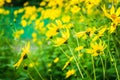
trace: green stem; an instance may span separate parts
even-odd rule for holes
[[[84,77],[81,70],[79,66],[76,58],[74,54],[73,53],[73,52],[70,46],[68,46],[69,49],[73,57],[77,67],[82,78],[84,78]]]
[[[52,75],[50,75],[50,80],[52,80]]]
[[[108,35],[108,51],[110,58],[111,61],[113,59],[114,63],[115,70],[117,75],[117,79],[120,80],[118,71],[116,63],[115,58],[112,58],[115,56],[112,57],[112,56],[109,49],[110,45],[109,44],[110,39],[110,35]]]
[[[102,62],[103,74],[103,80],[105,80],[105,68],[102,57],[101,56],[100,54],[101,64]]]
[[[37,69],[35,65],[33,67],[41,79],[44,80],[42,76]],[[33,63],[32,60],[28,57],[31,63]]]
[[[79,60],[79,64],[82,69],[89,78],[91,80],[92,80],[89,74],[88,73],[83,67],[80,62]],[[77,37],[75,37],[75,38],[77,42],[77,46],[79,47],[79,42]],[[78,54],[80,54],[80,51],[78,51]],[[75,31],[74,30],[74,32],[75,32]],[[83,58],[82,59],[83,61]]]
[[[115,59],[114,60],[114,65],[117,77],[117,80],[120,80],[120,77],[118,72],[117,65]]]
[[[79,61],[80,66],[85,73],[89,78],[89,80],[93,80],[92,79],[89,74],[88,71],[86,71],[83,67]]]
[[[94,80],[96,80],[96,74],[95,69],[93,56],[90,58],[92,58],[92,62],[94,75]]]
[[[62,52],[64,53],[67,58],[70,58],[70,56],[66,54],[64,50],[62,49],[64,48],[59,47]]]
[[[116,53],[116,54],[118,57],[119,59],[119,53],[117,48],[115,42],[113,42],[114,44],[115,49]]]
[[[28,74],[31,80],[34,80],[32,76],[31,76],[29,72],[28,73]]]

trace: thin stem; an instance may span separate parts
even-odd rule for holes
[[[89,78],[91,80],[92,80],[89,74],[88,73],[83,67],[80,62],[79,60],[79,64],[82,69]],[[75,37],[75,38],[77,42],[77,46],[79,47],[79,45],[80,45],[77,37]],[[79,55],[80,52],[81,51],[77,51]],[[75,32],[75,31],[74,30],[74,32]],[[83,61],[83,58],[82,59]]]
[[[64,48],[59,47],[62,52],[64,53],[67,58],[70,58],[70,56],[66,54],[64,50],[62,49]]]
[[[50,80],[52,80],[52,75],[50,75]]]
[[[119,53],[117,48],[115,42],[113,42],[114,44],[115,49],[116,53],[116,54],[118,57],[119,59]]]
[[[116,71],[117,77],[118,80],[120,80],[119,73],[118,72],[117,65],[115,59],[114,60],[114,66]]]
[[[68,46],[69,49],[73,57],[77,67],[82,78],[84,78],[84,77],[81,70],[79,66],[76,58],[74,54],[73,53],[73,52],[70,46]]]
[[[108,33],[108,48],[107,46],[108,53],[110,57],[110,60],[112,60],[112,57],[109,49],[110,43],[109,44],[110,40],[110,35]]]
[[[30,73],[28,71],[28,74],[31,80],[34,80]]]
[[[89,80],[93,80],[92,79],[89,74],[88,71],[86,71],[83,67],[79,61],[80,66],[85,73],[89,78]]]
[[[41,79],[44,80],[42,76],[37,69],[35,65],[33,67]],[[31,63],[33,63],[32,60],[28,57]]]
[[[102,57],[101,56],[100,54],[101,64],[102,62],[103,74],[103,80],[105,80],[105,68]]]
[[[111,60],[113,59],[114,61],[114,65],[117,76],[117,79],[119,80],[119,78],[120,80],[119,75],[116,63],[114,56],[112,58],[112,55],[110,53],[109,47],[108,48],[108,52]],[[109,34],[108,37],[108,47],[109,45],[110,46],[109,44],[110,36]]]
[[[93,56],[91,56],[92,60],[93,69],[94,75],[94,80],[96,80],[96,74],[95,69]]]

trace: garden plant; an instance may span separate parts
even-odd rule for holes
[[[0,0],[0,58],[0,80],[120,80],[120,0],[31,0],[33,1],[27,0],[15,0],[19,2],[14,2],[14,0]],[[22,2],[24,3],[19,3]],[[22,4],[20,5],[17,4]]]

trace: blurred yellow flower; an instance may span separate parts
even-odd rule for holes
[[[82,31],[75,33],[76,37],[79,38],[83,37],[84,40],[85,38],[86,40],[87,36],[92,37],[94,33],[96,30],[96,28],[94,27],[92,28],[87,28],[86,31]]]
[[[37,37],[37,35],[34,31],[32,34],[33,39],[35,37]]]
[[[11,3],[11,0],[6,0],[7,3]]]
[[[34,31],[32,34],[33,42],[36,42],[37,40],[37,35]]]
[[[86,32],[84,31],[79,32],[75,33],[76,37],[79,38],[80,38],[85,35]]]
[[[113,23],[111,23],[111,25],[109,29],[109,32],[112,33],[116,30],[117,25]]]
[[[63,70],[68,66],[73,59],[73,57],[69,57],[71,58],[67,61],[62,69]]]
[[[59,61],[59,57],[55,58],[53,62],[56,63]]]
[[[39,46],[42,45],[42,41],[37,41],[37,43]]]
[[[0,7],[1,7],[5,4],[4,0],[0,0]]]
[[[24,27],[28,26],[27,25],[27,21],[23,19],[22,18],[21,25]]]
[[[93,32],[95,33],[95,35],[92,39],[93,43],[94,42],[98,39],[103,36],[104,33],[107,29],[107,27],[105,26],[98,31],[96,30],[97,33]]]
[[[79,12],[80,11],[80,7],[79,7],[75,5],[71,8],[71,12],[74,14]]]
[[[68,23],[70,20],[70,16],[68,14],[67,16],[63,16],[62,19],[63,24],[64,23]]]
[[[9,14],[9,10],[5,10],[4,8],[0,8],[0,14],[6,15]]]
[[[65,27],[60,20],[56,20],[55,22],[57,23],[57,27],[60,28],[65,28]]]
[[[41,17],[44,19],[48,18],[52,20],[54,20],[60,16],[61,12],[61,8],[51,8],[53,9],[42,10],[41,13]]]
[[[57,47],[63,44],[67,41],[70,36],[69,30],[67,28],[66,31],[62,32],[61,31],[62,37],[60,38],[55,38],[57,39],[53,41],[56,47]]]
[[[75,48],[75,51],[78,51],[83,49],[85,47],[81,46],[79,46]]]
[[[58,27],[54,24],[52,23],[48,25],[47,26],[49,30],[46,32],[47,40],[52,37],[56,35],[57,35],[58,31],[57,33]]]
[[[34,63],[30,63],[29,66],[30,67],[32,68],[35,64]]]
[[[50,63],[48,63],[48,67],[51,67],[53,65]]]
[[[41,3],[40,1],[40,6],[45,6],[46,4],[45,0],[44,2],[43,0]]]
[[[83,56],[83,53],[79,53],[78,56],[81,57]]]
[[[66,74],[66,78],[67,78],[75,74],[75,70],[73,68],[72,70],[68,70],[68,72]]]
[[[30,50],[30,42],[29,42],[24,46],[26,47],[22,48],[21,58],[20,58],[16,64],[14,64],[14,68],[15,66],[17,70],[18,68],[24,59],[26,59],[28,54],[29,54]]]
[[[13,34],[15,38],[19,39],[20,37],[24,32],[24,30],[22,29],[20,30],[18,30]]]
[[[28,2],[26,2],[22,5],[26,6],[30,3]]]

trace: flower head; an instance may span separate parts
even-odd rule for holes
[[[115,7],[113,5],[109,11],[109,14],[107,11],[105,7],[105,4],[102,8],[103,11],[106,17],[110,19],[116,24],[120,23],[120,16],[119,18],[120,12],[120,6],[116,11],[115,13]]]
[[[75,74],[75,70],[73,68],[72,70],[68,70],[68,72],[66,74],[66,78],[70,77],[70,76]]]
[[[67,28],[66,31],[62,32],[61,31],[62,37],[60,38],[55,38],[57,39],[52,42],[54,42],[56,47],[61,45],[65,43],[68,39],[70,35],[69,30]]]
[[[100,42],[98,43],[94,42],[96,43],[92,43],[90,44],[91,48],[92,49],[86,49],[86,52],[91,54],[93,56],[98,56],[99,54],[103,54],[102,53],[106,47],[105,43],[103,43],[100,39]]]
[[[15,66],[14,67],[18,68],[22,62],[23,60],[27,58],[27,54],[29,53],[30,46],[30,42],[28,42],[26,46],[25,44],[25,46],[22,50],[21,57],[17,63],[13,65]]]

